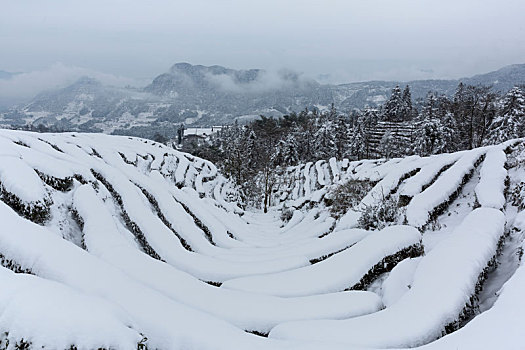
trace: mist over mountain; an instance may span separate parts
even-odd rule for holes
[[[180,123],[197,126],[208,125],[223,125],[252,119],[261,115],[279,117],[291,112],[314,108],[325,109],[333,103],[338,109],[345,112],[357,108],[380,105],[387,99],[393,87],[409,85],[414,100],[424,98],[428,91],[434,91],[440,94],[452,95],[459,82],[475,85],[491,85],[494,91],[504,92],[516,85],[525,84],[525,64],[518,64],[505,67],[496,71],[455,80],[418,80],[405,82],[395,81],[377,81],[357,82],[337,85],[320,83],[291,70],[269,71],[259,69],[237,70],[216,65],[212,66],[194,65],[187,63],[176,63],[167,72],[156,77],[145,88],[116,87],[89,77],[81,78],[71,85],[39,94],[28,103],[13,107],[0,114],[1,124],[5,126],[21,126],[27,124],[51,126],[66,130],[77,130],[145,136],[152,136],[157,130],[175,129]]]

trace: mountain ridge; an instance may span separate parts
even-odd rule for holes
[[[374,107],[383,103],[396,85],[410,85],[413,100],[423,99],[429,90],[451,96],[459,83],[492,85],[494,91],[504,92],[516,85],[525,83],[525,64],[516,64],[504,67],[498,70],[465,78],[444,80],[437,79],[402,81],[384,81],[380,80],[339,84],[322,84],[291,70],[269,71],[259,69],[237,70],[216,65],[210,66],[198,65],[182,62],[175,64],[166,72],[157,76],[144,88],[121,88],[105,85],[92,78],[85,77],[66,87],[56,90],[43,92],[26,104],[14,107],[0,115],[0,125],[20,127],[27,124],[51,126],[61,129],[136,135],[150,137],[157,130],[171,128],[182,123],[196,126],[226,124],[255,118],[261,115],[280,117],[290,112],[316,108],[325,109],[333,103],[340,111],[347,112],[367,105]]]

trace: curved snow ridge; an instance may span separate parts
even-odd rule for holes
[[[90,186],[84,185],[75,191],[75,205],[84,222],[85,241],[88,251],[120,269],[130,276],[170,298],[227,320],[245,330],[267,333],[274,326],[282,322],[305,319],[340,318],[347,318],[378,311],[382,305],[377,295],[367,292],[350,292],[327,295],[319,297],[315,296],[300,298],[280,298],[220,289],[208,285],[188,274],[164,263],[152,259],[138,250],[119,233],[109,211],[104,209],[104,203]],[[145,268],[149,274],[141,273]],[[232,305],[238,306],[232,309]]]
[[[520,321],[525,311],[525,298],[523,298],[523,291],[525,287],[525,266],[522,262],[518,267],[516,271],[498,292],[498,298],[490,309],[477,316],[462,328],[436,341],[421,347],[417,349],[432,350],[463,349],[467,350],[490,349],[501,349],[518,350],[522,349],[525,342],[525,335],[523,331],[523,325]],[[520,225],[522,232],[525,227]],[[523,216],[520,221],[523,222]],[[524,248],[522,243],[521,248]]]
[[[414,172],[418,172],[427,161],[427,159],[416,156],[411,156],[400,161],[397,166],[390,170],[368,193],[361,201],[360,208],[364,209],[369,206],[388,198],[399,186],[401,182],[413,176]]]
[[[354,245],[331,257],[316,264],[284,272],[239,278],[225,281],[220,288],[225,288],[285,297],[300,296],[329,293],[340,291],[350,288],[359,283],[364,276],[378,263],[386,257],[393,255],[406,248],[420,244],[421,234],[415,228],[408,226],[392,226],[370,234]]]
[[[19,157],[0,157],[0,183],[4,190],[17,196],[21,200],[26,203],[35,202],[45,203],[48,199],[47,193],[45,190],[44,184],[36,172],[22,160]]]
[[[507,157],[502,147],[494,147],[487,152],[480,171],[480,180],[475,190],[477,200],[482,207],[490,207],[502,210],[505,204],[505,195],[504,197],[507,175],[507,171],[505,168]]]
[[[428,157],[428,164],[422,167],[420,171],[413,177],[407,180],[401,191],[400,195],[411,198],[423,191],[424,188],[432,184],[435,177],[439,175],[442,170],[451,165],[460,157],[460,152],[456,153],[436,155]]]
[[[480,278],[497,253],[499,242],[504,233],[505,219],[503,212],[490,208],[478,208],[469,214],[448,239],[443,241],[420,260],[415,272],[410,290],[394,304],[382,311],[372,314],[347,320],[335,321],[306,321],[287,323],[275,327],[270,333],[270,338],[283,339],[296,339],[314,341],[333,341],[350,345],[377,348],[412,347],[428,343],[442,336],[449,325],[457,322],[466,307],[471,306],[472,298],[476,294]]]
[[[72,347],[90,349],[104,348],[135,349],[145,338],[136,329],[133,322],[122,310],[101,298],[89,296],[63,284],[47,280],[36,276],[23,274],[17,274],[0,266],[0,282],[3,286],[0,290],[0,332],[6,333],[5,339],[11,344],[30,344],[31,348],[66,349]]]
[[[475,168],[486,152],[487,148],[479,148],[466,153],[448,169],[431,185],[422,192],[415,196],[407,207],[406,214],[407,223],[412,226],[422,228],[427,224],[437,207],[446,205],[455,194],[457,194],[460,188],[473,172]]]
[[[38,276],[68,286],[84,295],[90,295],[104,300],[112,305],[104,309],[117,315],[108,315],[107,321],[96,319],[101,326],[109,326],[108,330],[118,332],[109,339],[99,339],[109,344],[118,343],[112,348],[119,349],[136,348],[136,333],[131,332],[127,339],[118,338],[120,326],[111,323],[113,319],[116,322],[130,320],[134,330],[139,330],[148,348],[173,349],[195,348],[220,350],[241,349],[317,349],[319,345],[302,342],[291,342],[271,341],[249,334],[227,322],[175,300],[131,277],[120,269],[60,238],[46,228],[39,226],[21,218],[4,204],[0,203],[0,214],[4,221],[4,229],[0,231],[0,252],[26,266],[31,266]],[[74,328],[79,323],[71,323],[68,315],[64,328],[59,331],[48,327],[43,329],[52,332],[44,335],[54,344],[49,348],[61,348],[61,339],[74,339],[84,334],[82,329]],[[347,303],[343,300],[349,295],[356,310],[365,310],[367,304],[371,306],[377,305],[377,298],[370,294],[341,293],[339,298],[329,303],[333,311]],[[39,319],[31,318],[23,318],[23,323],[30,322],[26,329],[34,332],[35,339],[39,339],[38,326]],[[144,273],[145,266],[139,264],[132,270],[144,278],[155,278],[153,274]],[[308,315],[309,299],[297,302],[295,309],[304,309],[303,315]],[[96,325],[80,320],[81,324],[88,324],[87,331],[94,330]],[[81,338],[76,345],[90,349],[92,344],[83,343]],[[122,310],[126,318],[118,318],[117,310]],[[87,299],[72,299],[73,297],[64,300],[73,300],[74,304]],[[32,338],[33,334],[23,334],[24,339]],[[173,281],[168,281],[168,288],[173,289]],[[71,309],[84,311],[86,308],[79,307]],[[334,349],[344,349],[335,344]],[[50,306],[55,305],[51,297]],[[120,254],[113,254],[117,260]],[[203,332],[210,336],[203,338]],[[47,295],[42,295],[43,300],[47,299]],[[163,280],[162,276],[157,276],[158,280]],[[87,308],[94,303],[86,303]],[[157,264],[161,263],[146,257]],[[38,297],[35,302],[42,301]],[[99,310],[94,306],[93,311]],[[357,302],[360,296],[364,297]],[[232,307],[235,303],[226,306]]]
[[[19,203],[33,203],[36,198],[52,200],[44,205],[51,218],[39,225],[16,209],[5,195],[0,203],[0,279],[3,283],[0,298],[0,349],[8,339],[11,345],[62,348],[165,349],[326,349],[409,347],[425,344],[460,327],[476,307],[476,296],[497,254],[504,225],[499,205],[506,177],[501,170],[510,164],[519,164],[509,170],[511,185],[519,184],[523,155],[512,154],[508,165],[501,152],[512,143],[446,155],[387,160],[338,161],[334,158],[289,168],[275,196],[282,199],[281,207],[295,200],[300,207],[286,225],[280,218],[280,207],[271,207],[268,214],[238,209],[235,188],[207,161],[171,149],[154,142],[133,138],[91,134],[41,134],[0,130],[0,182],[6,179]],[[331,215],[322,196],[344,180],[360,178],[376,183],[373,192],[430,197],[427,191],[440,182],[442,191],[455,193],[478,162],[482,164],[476,193],[482,208],[461,207],[457,216],[467,218],[456,228],[457,218],[439,220],[448,226],[423,233],[430,236],[427,254],[423,255],[422,235],[414,226],[398,225],[373,232],[355,228],[360,213],[350,210],[337,222]],[[495,303],[493,317],[481,315],[457,332],[450,344],[474,344],[458,334],[473,335],[468,326],[479,321],[478,332],[503,324],[513,330],[521,329],[502,317],[507,312],[519,326],[520,315],[511,313],[511,299],[518,299],[522,288],[517,268],[516,281],[505,286],[502,304]],[[517,230],[525,226],[523,213],[517,214],[514,224]],[[473,191],[464,191],[468,204],[474,201]],[[514,217],[513,207],[506,205],[508,220]],[[487,152],[484,163],[478,159]],[[265,338],[247,332],[270,336]]]
[[[118,194],[123,208],[132,222],[132,226],[138,228],[151,248],[158,257],[168,263],[201,279],[206,281],[221,282],[228,279],[247,275],[268,273],[308,265],[308,260],[303,257],[291,257],[261,262],[247,262],[241,265],[209,256],[187,251],[176,236],[172,232],[151,209],[149,202],[142,192],[121,173],[109,167],[101,167],[97,169]]]

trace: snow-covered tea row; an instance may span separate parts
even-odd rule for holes
[[[209,162],[147,140],[91,134],[38,134],[14,131],[0,131],[0,216],[3,225],[0,234],[0,279],[5,286],[0,293],[0,349],[19,347],[58,349],[187,349],[328,349],[411,347],[426,344],[438,346],[451,336],[453,345],[474,344],[469,337],[474,330],[496,324],[521,285],[519,268],[501,304],[487,317],[477,316],[461,329],[476,313],[479,293],[504,242],[506,192],[516,179],[517,170],[508,171],[508,155],[517,150],[512,143],[453,154],[375,161],[319,161],[287,169],[276,195],[293,212],[287,223],[280,220],[277,206],[267,214],[239,209],[235,187]],[[370,182],[371,188],[356,207],[337,218],[332,217],[323,198],[332,188],[349,180]],[[361,212],[391,197],[399,200],[401,215],[384,229],[372,231],[356,228]],[[426,225],[431,220],[449,224],[452,216],[458,227],[432,232]],[[525,229],[524,220],[516,220],[516,232]],[[461,197],[473,203],[462,206]]]

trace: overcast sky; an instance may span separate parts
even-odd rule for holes
[[[125,81],[129,78],[144,81],[165,71],[175,62],[210,65],[217,64],[233,68],[290,68],[315,78],[324,77],[325,81],[344,82],[377,79],[455,78],[490,71],[511,63],[525,63],[525,0],[323,0],[255,0],[187,0],[183,1],[145,0],[0,0],[0,70],[43,73],[58,68],[62,75],[70,71],[97,72],[103,76],[114,75]]]

